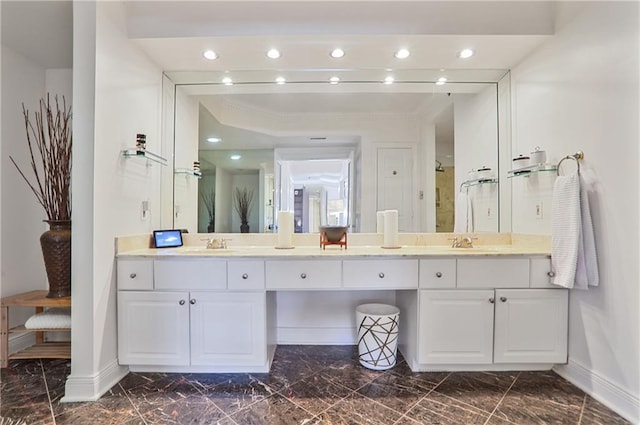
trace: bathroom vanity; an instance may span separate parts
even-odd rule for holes
[[[274,235],[250,236],[256,245],[244,244],[234,235],[234,245],[225,250],[209,250],[196,244],[174,249],[153,249],[119,240],[117,257],[119,362],[137,371],[224,372],[268,372],[277,342],[279,321],[286,313],[278,302],[278,293],[307,303],[309,293],[333,297],[337,303],[324,306],[326,317],[354,315],[355,305],[346,306],[338,300],[365,294],[368,301],[380,294],[387,302],[390,296],[401,311],[399,348],[412,370],[522,370],[545,369],[567,360],[568,291],[550,284],[548,274],[551,270],[547,241],[528,243],[520,241],[514,235],[500,236],[505,243],[486,244],[480,241],[475,248],[451,248],[442,241],[423,235],[405,236],[400,249],[383,249],[376,242],[379,235],[352,234],[348,251],[332,246],[323,251],[316,244],[298,245],[294,249],[276,250],[267,238]],[[353,321],[350,337],[355,344],[355,325]],[[319,344],[345,342],[321,340]],[[318,306],[300,306],[317,311]]]

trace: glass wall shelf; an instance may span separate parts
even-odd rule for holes
[[[165,166],[167,165],[167,159],[145,149],[135,148],[130,148],[121,151],[122,156],[126,158],[145,158],[147,159]]]
[[[523,177],[527,177],[533,174],[544,172],[557,172],[557,166],[552,164],[538,164],[526,167],[518,169],[507,171],[507,178],[519,177],[519,176]]]
[[[476,179],[464,181],[461,185],[461,189],[465,187],[469,187],[487,184],[494,184],[498,183],[498,179],[496,178],[487,179],[489,178],[483,178],[485,179]]]
[[[201,171],[197,171],[192,169],[182,168],[177,168],[179,169],[175,169],[174,174],[181,174],[198,178],[202,178],[202,174]]]

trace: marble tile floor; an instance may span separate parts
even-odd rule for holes
[[[0,425],[29,424],[198,424],[245,425],[260,424],[281,425],[304,424],[349,425],[483,424],[487,425],[546,424],[616,425],[628,422],[553,372],[500,372],[412,373],[402,358],[395,367],[386,371],[372,371],[361,366],[357,360],[357,348],[353,346],[278,346],[270,374],[192,374],[130,373],[96,402],[60,403],[69,366],[67,360],[14,360],[0,373]]]

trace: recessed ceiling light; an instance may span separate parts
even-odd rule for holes
[[[217,59],[218,55],[212,50],[206,50],[203,54],[204,57],[209,60],[213,60]]]
[[[458,57],[464,59],[469,58],[474,55],[474,51],[471,49],[467,49],[469,48],[461,50],[458,54]]]
[[[437,80],[436,85],[443,85],[447,82],[447,78],[445,77],[441,77]]]
[[[276,59],[280,57],[281,56],[280,52],[276,49],[271,49],[267,52],[267,56],[272,59]]]
[[[223,139],[216,137],[211,137],[207,139],[208,142],[213,143],[218,143]]]
[[[231,155],[230,158],[232,160],[237,160],[241,159],[241,155],[235,154],[233,155]]]
[[[275,81],[276,83],[281,85],[286,83],[286,79],[284,77],[280,76],[275,79]]]
[[[384,84],[393,84],[393,83],[395,80],[393,76],[386,76],[384,80]]]
[[[330,84],[338,84],[340,80],[340,78],[336,76],[332,76],[334,77],[331,77],[329,81],[330,81]]]
[[[336,48],[329,54],[334,58],[340,58],[344,56],[345,54],[344,50],[343,50],[340,48]]]
[[[233,85],[233,80],[229,77],[225,77],[222,79],[222,83],[226,85]]]
[[[404,59],[410,56],[410,51],[407,49],[404,48],[399,50],[395,53],[395,57],[399,59]]]

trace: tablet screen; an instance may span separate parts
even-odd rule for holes
[[[154,244],[156,248],[179,247],[183,245],[182,234],[180,230],[170,230],[154,230]]]

